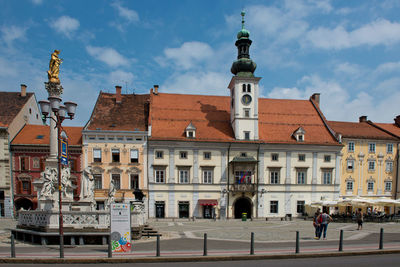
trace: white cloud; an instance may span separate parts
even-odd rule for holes
[[[25,39],[25,36],[27,28],[15,26],[13,25],[11,26],[2,26],[0,30],[2,34],[2,41],[7,44],[8,47],[12,46],[13,41],[18,40]]]
[[[103,62],[112,67],[124,66],[128,66],[129,64],[129,60],[120,54],[119,52],[112,48],[104,47],[86,46],[86,50],[90,55],[98,60]]]
[[[376,68],[375,73],[376,74],[384,74],[392,72],[399,72],[400,70],[400,61],[398,62],[388,62],[381,64]]]
[[[356,64],[353,64],[348,62],[344,62],[337,65],[334,70],[336,74],[340,75],[343,74],[349,75],[354,77],[355,75],[356,77],[358,76],[363,72],[362,67]]]
[[[226,95],[228,94],[227,86],[230,78],[229,74],[225,73],[211,72],[188,72],[188,73],[173,75],[168,79],[160,86],[160,90],[163,92],[177,93],[194,94]]]
[[[54,29],[57,32],[64,35],[69,38],[71,38],[74,32],[80,27],[80,23],[77,19],[67,16],[63,16],[55,20],[50,22],[50,27]]]
[[[338,26],[333,29],[322,27],[308,32],[306,38],[313,46],[324,49],[342,49],[366,45],[372,46],[381,45],[388,46],[400,42],[400,23],[396,22],[391,22],[384,19],[380,19],[365,25],[352,31],[348,31],[342,26]]]
[[[164,51],[164,55],[165,59],[160,57],[158,60],[161,64],[165,60],[172,60],[175,65],[186,70],[195,67],[198,63],[206,61],[211,59],[214,53],[212,49],[208,44],[200,42],[184,42],[181,47],[177,48],[166,48]]]
[[[134,75],[130,72],[126,72],[121,70],[117,70],[110,73],[110,79],[111,83],[121,85],[121,86],[127,84],[132,84],[132,83],[134,79]]]
[[[125,19],[129,22],[135,22],[139,21],[139,17],[138,13],[134,10],[125,7],[118,1],[113,1],[115,2],[111,3],[111,6],[116,9],[120,17],[124,18]]]

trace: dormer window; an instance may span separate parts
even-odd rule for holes
[[[196,128],[192,123],[191,121],[188,126],[187,126],[185,130],[186,134],[186,137],[189,138],[194,138],[196,137],[195,133],[196,135]]]
[[[293,134],[294,138],[298,141],[296,142],[304,142],[305,138],[305,130],[301,127],[299,127]]]

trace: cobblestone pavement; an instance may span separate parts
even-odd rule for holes
[[[300,239],[304,241],[310,240],[314,241],[314,228],[311,221],[298,220],[294,219],[293,221],[285,221],[271,220],[267,221],[257,220],[244,222],[240,220],[215,221],[209,220],[185,221],[181,220],[169,221],[163,221],[149,220],[148,224],[156,230],[162,235],[161,239],[165,240],[182,238],[197,239],[201,239],[206,232],[209,240],[217,240],[248,241],[252,232],[254,233],[255,241],[262,243],[295,241],[296,231],[299,231]],[[395,236],[400,236],[400,223],[391,222],[385,223],[364,223],[363,230],[357,231],[357,225],[354,223],[336,223],[334,222],[329,224],[327,235],[327,240],[339,240],[340,229],[344,231],[344,240],[359,240],[367,237],[371,235],[379,234],[380,228],[384,228],[385,237],[390,234],[398,234]],[[9,246],[10,242],[10,233],[8,229],[15,228],[16,224],[15,220],[2,218],[0,221],[0,246]],[[138,243],[142,243],[154,241],[155,237],[149,237],[134,242]],[[31,246],[27,243],[21,243],[17,242],[24,246]]]
[[[252,231],[255,236],[255,241],[260,242],[274,242],[293,241],[296,235],[296,231],[299,231],[301,240],[313,240],[314,234],[314,228],[311,221],[295,220],[291,221],[249,221],[243,222],[239,220],[217,221],[197,221],[193,222],[183,221],[168,222],[162,221],[152,221],[148,223],[163,235],[163,239],[184,237],[189,238],[202,238],[206,232],[208,239],[233,240],[249,240]],[[327,240],[339,240],[340,229],[344,231],[344,240],[356,240],[361,239],[371,234],[375,234],[380,232],[380,228],[384,228],[384,234],[396,233],[400,234],[400,223],[389,222],[387,223],[364,223],[364,228],[358,232],[356,223],[336,223],[334,222],[329,224],[327,232]]]

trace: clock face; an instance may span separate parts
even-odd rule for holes
[[[242,96],[242,103],[245,105],[249,105],[251,103],[252,99],[252,97],[250,95],[246,94]]]

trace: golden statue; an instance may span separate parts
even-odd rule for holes
[[[60,50],[54,50],[54,51],[51,55],[51,59],[49,65],[48,76],[49,82],[54,83],[60,83],[59,76],[59,71],[62,60],[57,56],[60,54]]]

